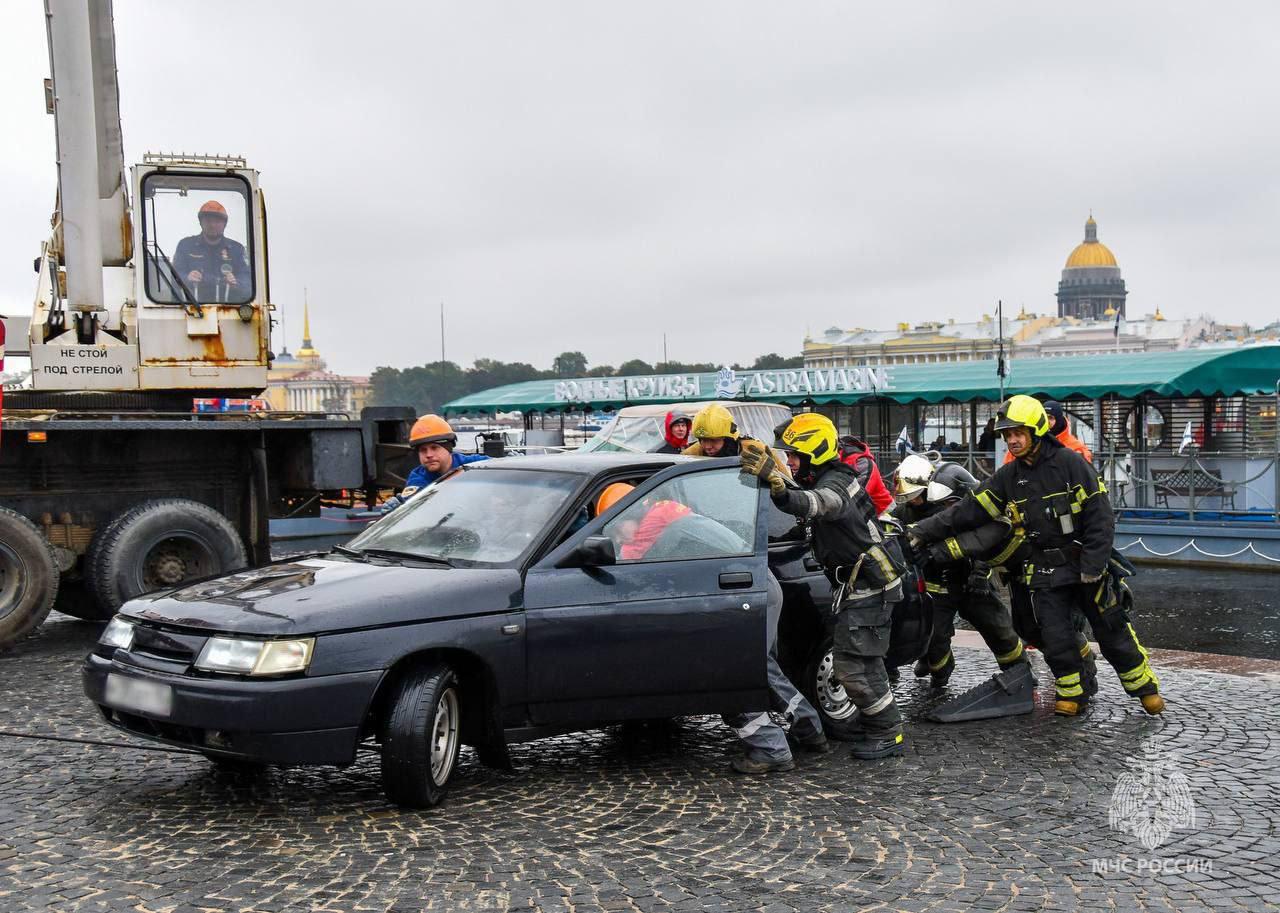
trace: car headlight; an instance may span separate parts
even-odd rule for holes
[[[99,638],[99,643],[105,646],[126,650],[130,648],[133,640],[135,627],[133,623],[118,616],[114,616],[110,621]]]
[[[315,638],[267,641],[224,637],[212,637],[206,643],[195,662],[195,668],[205,671],[222,672],[256,676],[276,675],[306,671],[314,649]]]

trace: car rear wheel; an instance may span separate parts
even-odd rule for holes
[[[437,805],[444,799],[456,767],[460,749],[461,699],[457,676],[446,664],[433,664],[409,672],[397,684],[382,723],[381,769],[384,793],[390,801],[405,807],[425,808]]]
[[[11,510],[0,507],[0,649],[28,635],[46,618],[54,603],[60,582],[60,575],[52,548],[33,522]]]
[[[820,715],[825,732],[829,737],[839,740],[854,740],[857,727],[858,710],[835,675],[833,656],[833,638],[827,635],[814,650],[806,667],[802,689]]]
[[[143,593],[176,587],[187,581],[243,568],[247,563],[247,553],[238,533],[228,520],[207,505],[184,499],[164,499],[139,504],[112,521],[90,547],[88,574],[95,595],[106,619],[117,611],[123,603]]]

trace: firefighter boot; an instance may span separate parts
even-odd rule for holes
[[[956,666],[953,653],[949,650],[943,660],[938,663],[929,664],[929,668],[931,687],[936,690],[945,688]]]
[[[900,732],[868,737],[864,740],[854,743],[851,753],[852,757],[859,760],[874,760],[886,758],[901,754],[904,748],[904,735]]]
[[[861,713],[862,727],[865,733],[862,739],[854,743],[851,752],[852,757],[859,760],[876,760],[901,754],[904,747],[904,738],[901,725],[902,717],[890,691],[879,703],[886,703],[877,713]]]
[[[831,745],[824,732],[818,731],[805,736],[798,736],[791,732],[787,732],[787,741],[793,752],[797,751],[812,754],[823,754],[831,751]]]
[[[1081,678],[1081,682],[1084,689],[1084,697],[1089,698],[1095,696],[1098,692],[1097,667],[1096,656],[1087,642],[1081,648],[1081,654],[1084,665]]]
[[[1162,697],[1156,693],[1141,696],[1140,700],[1144,710],[1151,715],[1157,715],[1162,713],[1165,708],[1165,703]]]
[[[756,755],[749,752],[734,757],[731,761],[731,767],[734,772],[741,774],[764,774],[789,771],[795,768],[794,758],[772,759]]]

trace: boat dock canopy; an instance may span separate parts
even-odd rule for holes
[[[994,360],[907,365],[874,365],[840,368],[775,370],[585,378],[532,381],[498,387],[456,399],[444,405],[445,414],[492,413],[503,411],[550,412],[614,409],[641,403],[665,403],[716,398],[736,398],[797,405],[854,404],[874,399],[894,401],[901,404],[987,401],[996,402],[1001,394]],[[1151,395],[1173,397],[1254,395],[1275,392],[1280,376],[1280,345],[1266,344],[1231,348],[1198,348],[1146,354],[1098,355],[1009,360],[1004,390],[1060,400]]]

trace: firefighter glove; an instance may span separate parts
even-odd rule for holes
[[[742,440],[740,444],[740,462],[744,472],[757,476],[766,481],[774,467],[772,457],[766,445],[760,441],[752,440]]]
[[[990,585],[991,570],[990,566],[982,562],[974,562],[967,579],[966,586],[969,591],[980,593],[989,589]]]

